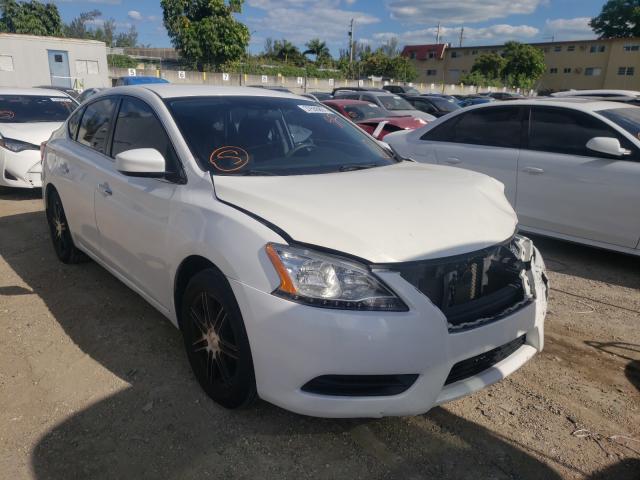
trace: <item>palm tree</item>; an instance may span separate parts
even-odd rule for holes
[[[319,38],[315,38],[306,43],[307,50],[302,54],[311,54],[315,55],[315,63],[322,63],[322,61],[330,57],[330,52],[325,42],[320,40]]]
[[[278,58],[283,59],[287,63],[289,58],[292,58],[300,55],[298,48],[286,39],[274,42],[274,50]]]

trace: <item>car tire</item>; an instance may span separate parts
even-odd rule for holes
[[[54,249],[59,260],[66,264],[73,264],[88,260],[86,255],[76,248],[72,238],[60,196],[56,190],[52,190],[47,197],[47,201],[46,216]]]
[[[189,282],[182,297],[180,323],[189,362],[198,381],[205,392],[217,403],[229,409],[234,409],[249,406],[257,397],[252,357],[248,338],[240,310],[234,295],[225,277],[215,269],[207,269],[198,273]]]

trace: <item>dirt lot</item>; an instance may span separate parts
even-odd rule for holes
[[[0,479],[139,478],[243,478],[556,479],[561,478],[640,479],[640,260],[551,240],[535,239],[546,258],[553,287],[544,353],[508,379],[477,394],[416,417],[369,420],[325,420],[297,416],[263,402],[246,411],[229,412],[208,401],[191,376],[178,331],[146,303],[93,262],[70,267],[58,263],[50,245],[38,193],[0,191]]]

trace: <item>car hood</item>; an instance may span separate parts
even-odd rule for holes
[[[251,212],[283,230],[294,240],[354,255],[374,263],[400,262],[457,255],[484,248],[506,240],[515,233],[517,217],[504,195],[503,185],[490,177],[463,169],[410,162],[403,162],[394,165],[350,172],[291,176],[213,176],[216,196],[221,200]]]
[[[0,123],[0,135],[3,137],[9,138],[37,145],[49,139],[52,133],[62,125],[62,122],[36,122],[32,123]]]

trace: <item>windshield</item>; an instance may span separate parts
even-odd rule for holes
[[[625,108],[620,108],[598,111],[599,114],[612,121],[625,130],[633,135],[635,139],[640,139],[640,107],[629,107]]]
[[[393,111],[394,110],[414,110],[415,108],[404,99],[398,96],[393,96],[389,95],[387,96],[377,96],[378,99],[385,109]]]
[[[420,95],[420,92],[416,89],[412,87],[404,87],[404,89],[405,93],[415,95]]]
[[[33,96],[29,95],[0,95],[0,123],[21,123],[44,122],[63,122],[75,108],[76,104],[71,98],[67,97]]]
[[[290,175],[323,173],[396,164],[393,155],[382,148],[367,134],[330,109],[308,100],[254,96],[246,97],[221,96],[168,99],[167,104],[192,152],[203,168],[216,175]]]
[[[344,109],[347,113],[350,119],[356,122],[373,118],[379,118],[388,116],[388,114],[378,106],[374,104],[353,104],[349,105],[344,105]]]
[[[450,112],[461,108],[457,104],[444,98],[433,97],[429,99],[440,111]]]

